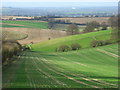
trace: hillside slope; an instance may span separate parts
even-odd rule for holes
[[[106,40],[110,39],[111,35],[111,31],[113,30],[106,30],[104,31],[94,32],[82,34],[69,36],[55,39],[47,41],[39,42],[41,43],[34,44],[31,46],[33,51],[35,50],[36,51],[52,51],[53,52],[55,48],[57,48],[61,45],[65,44],[70,46],[72,43],[78,43],[83,47],[81,48],[86,48],[90,47],[90,43],[94,40]]]

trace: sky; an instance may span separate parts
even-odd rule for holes
[[[112,6],[116,6],[118,5],[118,1],[120,0],[2,0],[2,6],[5,7],[99,7]]]
[[[2,0],[2,2],[118,2],[120,0]]]

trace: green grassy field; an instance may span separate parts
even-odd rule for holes
[[[30,28],[34,28],[47,29],[47,24],[49,23],[45,22],[39,22],[25,21],[2,21],[2,23],[13,24],[25,25],[26,26],[22,26],[8,25],[3,25],[3,27],[17,27]]]
[[[13,25],[8,25],[4,24],[0,26],[1,27],[6,27],[11,28],[15,27],[24,28],[31,28],[28,26],[29,27],[25,26],[21,26]]]
[[[101,47],[94,48],[84,49],[77,51],[68,52],[62,53],[57,53],[37,52],[22,52],[24,53],[17,57],[14,57],[12,62],[9,66],[9,68],[7,68],[3,67],[3,88],[114,88],[118,87],[118,44],[111,44],[113,45],[109,45]]]
[[[60,45],[64,45],[65,44],[69,46],[73,43],[79,43],[82,47],[83,48],[87,48],[91,47],[90,44],[92,41],[96,39],[97,40],[106,40],[110,39],[111,35],[111,31],[113,30],[106,30],[104,31],[94,32],[82,34],[70,36],[65,37],[51,40],[42,42],[40,43],[34,44],[31,46],[33,51],[35,50],[36,51],[44,51],[48,52],[51,51],[49,52],[53,51],[52,52],[56,49],[54,48],[58,48]]]

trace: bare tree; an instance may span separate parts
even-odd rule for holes
[[[95,28],[97,28],[101,25],[97,22],[95,21],[91,21],[93,22],[88,23],[85,29],[84,30],[85,34],[87,32],[93,32]]]
[[[77,25],[76,24],[72,24],[68,26],[67,33],[69,35],[73,35],[78,34],[79,30]]]

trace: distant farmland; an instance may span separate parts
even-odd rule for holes
[[[92,17],[94,18],[90,17],[85,17],[87,18],[54,18],[57,20],[67,20],[65,21],[70,20],[70,22],[75,23],[84,24],[88,23],[92,21],[96,21],[100,23],[105,22],[108,24],[108,21],[110,17]]]
[[[47,26],[48,22],[38,22],[24,21],[2,21],[3,24],[6,24],[3,26],[7,25],[9,25],[9,28],[11,24],[12,26],[10,27],[14,26],[12,27],[17,27],[17,26],[21,27],[34,28],[47,29]],[[6,26],[6,27],[7,27],[8,26]]]

